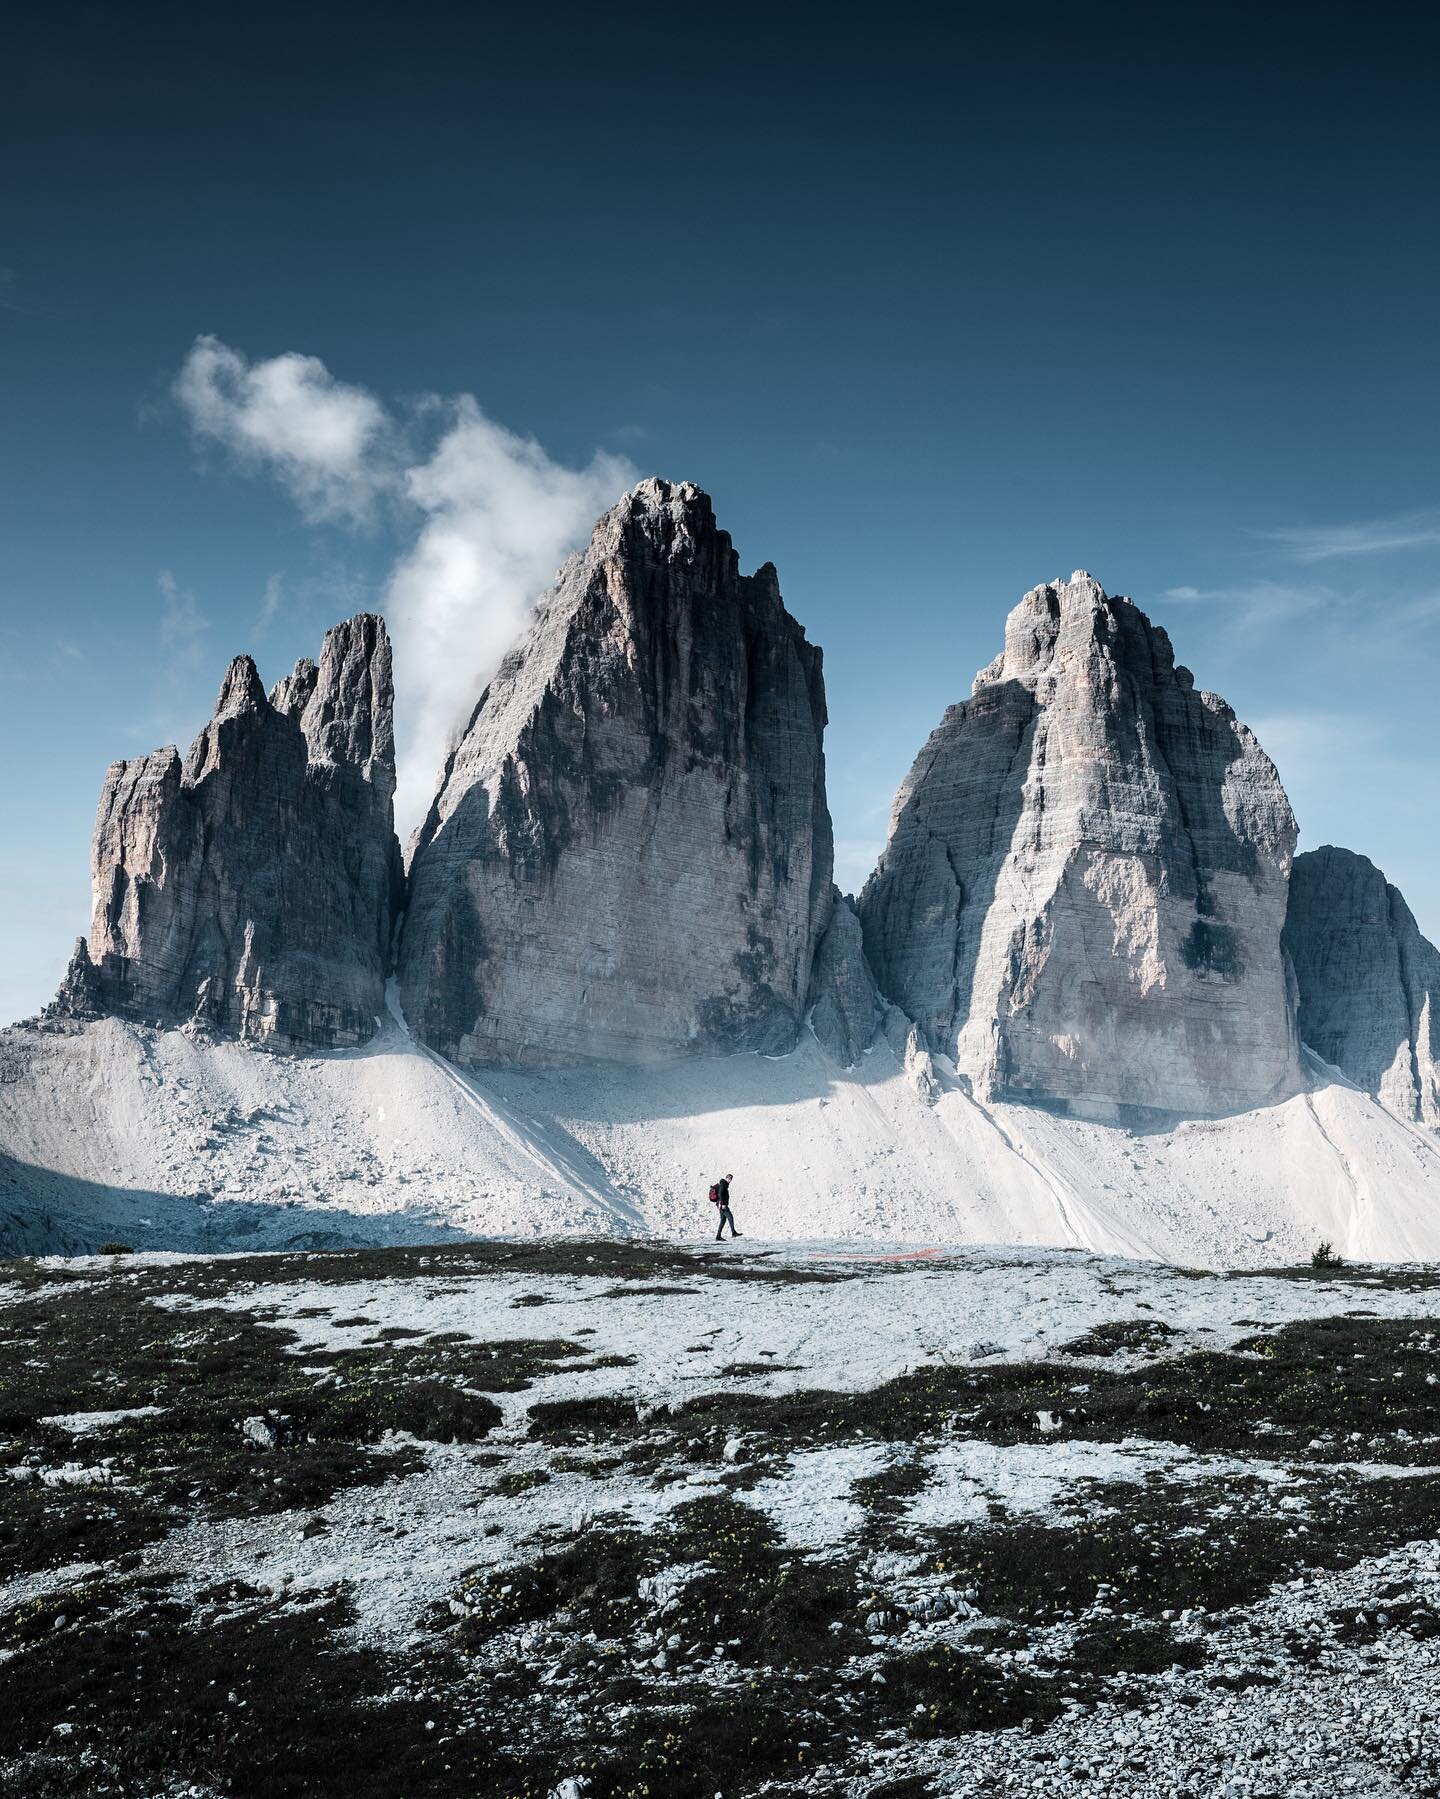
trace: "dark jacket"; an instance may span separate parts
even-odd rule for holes
[[[717,1183],[718,1202],[721,1207],[728,1207],[730,1202],[730,1185],[728,1179],[722,1177]]]

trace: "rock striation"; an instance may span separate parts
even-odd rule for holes
[[[824,1050],[843,1067],[854,1066],[871,1043],[884,1018],[885,1007],[864,954],[862,927],[851,899],[835,891],[830,919],[820,940],[812,973],[809,999],[811,1028]]]
[[[1440,1128],[1440,951],[1423,936],[1402,895],[1367,857],[1330,845],[1297,856],[1292,873],[1284,941],[1294,967],[1299,996],[1299,1030],[1305,1044],[1404,1120]]]
[[[248,656],[231,663],[212,718],[183,761],[174,747],[110,766],[101,793],[92,851],[93,907],[88,943],[80,942],[55,1008],[81,1017],[102,1011],[167,1024],[194,1021],[221,1033],[278,1047],[359,1044],[376,1030],[404,880],[392,809],[395,776],[391,651],[382,619],[363,613],[328,632],[319,664],[304,660],[268,697]]]
[[[709,499],[694,485],[644,480],[598,523],[588,549],[565,566],[526,635],[497,671],[445,766],[439,792],[414,843],[398,977],[409,1024],[425,1042],[460,1062],[547,1065],[595,1058],[637,1062],[691,1053],[788,1049],[802,1020],[817,940],[831,913],[832,834],[824,790],[822,657],[783,605],[772,565],[742,577],[729,537],[717,528]]]
[[[1004,652],[976,678],[970,700],[950,707],[917,758],[894,803],[887,847],[859,902],[866,952],[882,991],[914,1020],[928,1049],[950,1057],[978,1095],[1050,1102],[1102,1114],[1118,1108],[1210,1115],[1251,1107],[1294,1090],[1300,1079],[1294,1007],[1280,940],[1296,826],[1274,766],[1228,706],[1175,664],[1169,637],[1138,609],[1082,572],[1028,592],[1008,618]]]

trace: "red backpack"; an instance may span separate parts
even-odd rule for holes
[[[718,1183],[714,1183],[709,1187],[708,1198],[709,1202],[718,1206],[721,1204],[721,1197]]]

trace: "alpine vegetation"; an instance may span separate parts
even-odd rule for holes
[[[1227,1278],[1052,1251],[897,1260],[579,1240],[220,1259],[14,1264],[0,1292],[0,1658],[0,1793],[58,1799],[192,1794],[441,1799],[874,1799],[875,1795],[984,1799],[998,1792],[1123,1799],[1432,1794],[1440,1783],[1439,1288],[1435,1274],[1326,1269]]]

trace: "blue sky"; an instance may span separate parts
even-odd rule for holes
[[[882,844],[890,796],[928,730],[999,646],[1004,614],[1028,586],[1083,565],[1166,624],[1197,679],[1228,697],[1278,760],[1307,844],[1335,840],[1371,854],[1440,936],[1434,695],[1440,657],[1439,214],[1435,31],[1387,8],[1254,12],[1028,8],[1013,26],[898,6],[862,25],[777,9],[461,9],[57,7],[12,27],[0,87],[0,729],[7,878],[0,886],[0,1015],[29,1012],[51,992],[88,911],[88,839],[104,765],[198,729],[230,655],[248,648],[273,680],[339,616],[369,604],[408,608],[401,704],[438,709],[518,617],[519,590],[626,470],[700,481],[748,567],[774,559],[788,604],[827,653],[830,784],[844,886],[858,885]],[[314,437],[338,405],[340,442]]]

